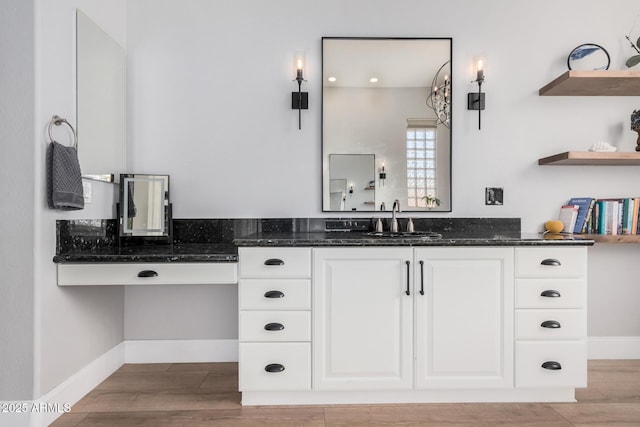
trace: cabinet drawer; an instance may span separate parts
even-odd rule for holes
[[[557,340],[586,339],[586,310],[516,310],[516,339],[533,340]]]
[[[61,264],[57,266],[59,286],[80,285],[163,285],[186,284],[226,284],[237,283],[237,267],[235,263],[127,263],[101,264]]]
[[[310,343],[240,343],[239,348],[239,391],[272,391],[295,390],[311,390],[311,366]],[[277,373],[278,365],[284,369]],[[267,372],[268,368],[276,372]]]
[[[541,279],[516,279],[516,308],[584,308],[586,304],[586,281],[583,279],[569,279],[563,280]]]
[[[239,319],[239,341],[310,341],[311,334],[310,311],[241,311]]]
[[[239,306],[241,310],[305,310],[310,309],[311,303],[311,281],[308,279],[272,279],[268,280],[252,279],[241,279],[239,282]]]
[[[516,256],[516,277],[551,277],[555,278],[578,277],[586,277],[587,267],[587,249],[582,247],[578,248],[538,247],[532,248],[516,248],[515,254]]]
[[[587,372],[586,341],[568,341],[546,342],[525,341],[516,343],[516,387],[528,388],[553,387],[587,387]],[[556,362],[560,369],[554,370],[542,366],[550,362]]]
[[[239,248],[239,273],[240,277],[254,277],[258,278],[281,277],[310,277],[311,273],[311,248],[293,248],[269,247],[267,248]]]

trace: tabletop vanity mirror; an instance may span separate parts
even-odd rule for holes
[[[163,237],[169,235],[171,218],[169,198],[169,175],[120,174],[120,193],[119,212],[120,236],[150,236]]]
[[[323,37],[322,42],[323,91],[322,96],[323,211],[362,211],[391,210],[395,199],[399,200],[402,210],[451,212],[451,62],[452,38],[359,38]],[[427,202],[436,198],[438,203]]]

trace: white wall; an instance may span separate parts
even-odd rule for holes
[[[0,50],[2,57],[0,69],[0,121],[2,154],[0,158],[0,198],[2,206],[2,220],[0,224],[0,295],[0,396],[0,401],[10,399],[30,399],[32,394],[33,372],[34,313],[33,302],[34,295],[33,276],[34,262],[32,252],[34,235],[32,229],[34,218],[33,210],[34,188],[33,184],[34,164],[33,127],[35,110],[34,97],[34,1],[8,0],[1,7],[11,9],[12,14],[0,13]]]
[[[451,217],[521,217],[524,232],[539,231],[546,220],[557,217],[559,206],[574,196],[637,196],[640,169],[621,167],[539,167],[536,159],[566,150],[584,150],[597,140],[607,140],[623,151],[633,151],[636,135],[628,129],[630,112],[639,105],[636,97],[538,97],[538,89],[565,71],[567,54],[580,43],[593,42],[606,46],[612,58],[612,69],[621,69],[627,56],[633,54],[623,36],[632,25],[639,5],[634,0],[583,0],[520,2],[504,0],[454,0],[446,2],[429,0],[330,0],[301,2],[293,0],[240,0],[229,2],[202,0],[127,0],[129,166],[136,173],[170,173],[175,218],[321,216],[321,36],[360,36],[453,37],[453,200]],[[633,275],[624,266],[632,266],[640,253],[640,247],[603,245],[591,251],[589,321],[590,335],[640,335],[640,312],[626,301],[637,293]],[[471,58],[480,53],[487,54],[487,108],[483,113],[483,129],[477,130],[477,112],[466,111],[466,92],[478,89],[471,82]],[[302,130],[297,129],[297,112],[290,110],[290,92],[295,90],[292,61],[296,49],[307,50],[309,109],[302,114]],[[484,206],[484,187],[504,187],[505,204],[501,206]],[[167,297],[148,289],[146,298],[134,297],[138,304],[167,306]],[[141,308],[127,292],[127,327],[143,333],[138,324],[128,324]],[[200,315],[232,303],[227,297],[213,298]],[[196,300],[200,294],[185,289],[182,303]],[[149,336],[158,333],[152,325],[146,325]],[[600,299],[613,286],[616,294]],[[236,328],[236,319],[229,319],[230,328]],[[217,338],[211,330],[205,338]]]
[[[115,39],[124,44],[125,39],[125,17],[124,0],[110,1],[108,5],[98,0],[64,0],[58,1],[36,0],[36,84],[35,135],[32,139],[32,160],[35,166],[35,196],[33,200],[35,214],[33,247],[35,295],[35,377],[33,386],[35,398],[43,395],[123,340],[124,291],[120,288],[69,289],[56,287],[56,266],[52,261],[55,251],[55,219],[84,218],[112,218],[117,187],[110,184],[93,183],[93,202],[81,211],[60,212],[46,208],[45,171],[46,130],[52,115],[57,114],[75,124],[74,17],[77,6]]]

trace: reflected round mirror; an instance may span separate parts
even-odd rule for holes
[[[120,236],[169,236],[170,213],[169,194],[169,175],[120,174]]]
[[[322,141],[323,157],[323,211],[362,211],[391,210],[394,201],[399,200],[402,211],[451,211],[451,74],[452,38],[358,38],[324,37],[322,41],[323,57]],[[440,202],[439,206],[427,208],[427,198],[437,198]]]
[[[596,44],[588,43],[590,44],[583,44],[572,50],[567,59],[569,70],[589,71],[594,70],[607,70],[610,65],[610,57],[607,51],[602,47]]]

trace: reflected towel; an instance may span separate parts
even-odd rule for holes
[[[74,210],[84,208],[84,202],[81,171],[77,155],[77,150],[73,147],[68,147],[52,140],[47,149],[47,191],[48,205],[51,209]]]

